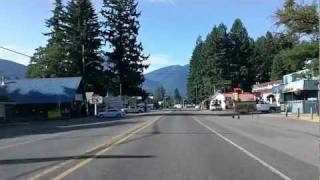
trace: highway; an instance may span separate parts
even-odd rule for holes
[[[299,128],[304,126],[312,128],[318,125],[296,122],[283,122],[283,120],[271,119],[255,116],[243,116],[239,119],[234,119],[228,116],[216,116],[196,113],[178,114],[167,112],[162,115],[134,116],[119,120],[113,120],[89,118],[80,120],[34,123],[9,127],[1,127],[0,138],[0,179],[73,179],[77,179],[146,180],[249,180],[314,180],[319,179],[318,162],[318,134]]]

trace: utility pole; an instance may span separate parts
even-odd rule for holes
[[[82,66],[83,70],[82,68],[82,75],[84,80],[85,76],[85,63],[84,50],[84,43],[82,46],[82,62],[83,68]]]
[[[86,73],[85,68],[86,64],[85,63],[85,47],[83,43],[82,45],[82,79],[84,86],[83,85],[85,96],[86,94],[86,84],[85,71]],[[89,113],[89,109],[88,102],[86,99],[86,114],[88,117]]]

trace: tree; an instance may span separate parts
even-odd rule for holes
[[[49,37],[48,43],[50,44],[61,45],[65,42],[65,21],[66,13],[64,7],[62,3],[62,0],[55,0],[55,7],[53,11],[52,9],[53,16],[49,19],[46,22],[46,27],[52,30],[51,31],[51,32],[43,34]]]
[[[215,26],[211,32],[208,36],[205,42],[205,51],[206,63],[207,65],[203,67],[205,70],[206,74],[204,79],[205,83],[205,91],[206,96],[212,95],[216,90],[223,89],[226,85],[230,84],[230,63],[231,43],[227,31],[227,27],[223,24],[218,25],[220,26]]]
[[[204,76],[205,72],[204,68],[203,68],[206,64],[205,65],[204,50],[205,44],[202,39],[201,37],[198,37],[195,48],[194,48],[192,56],[190,62],[188,81],[187,87],[188,91],[188,96],[191,101],[195,103],[198,103],[201,98],[202,100],[203,89],[204,89],[202,77]]]
[[[102,72],[103,68],[102,65],[103,61],[100,55],[101,40],[100,35],[100,27],[96,13],[90,0],[71,0],[68,4],[66,8],[66,28],[65,32],[66,36],[66,41],[67,59],[65,63],[69,73],[65,76],[82,76],[87,91],[94,91],[98,93],[102,93],[106,90],[100,88],[103,87],[102,80],[98,78],[103,78],[103,74]]]
[[[166,91],[164,87],[162,86],[158,88],[157,88],[154,93],[154,99],[156,102],[161,101],[163,101],[166,95]]]
[[[275,12],[276,18],[276,25],[280,26],[284,26],[286,29],[286,33],[289,35],[300,36],[298,37],[305,36],[310,36],[315,39],[319,39],[319,16],[317,10],[317,5],[315,0],[313,4],[307,5],[309,4],[299,4],[294,1],[296,0],[286,0],[285,3],[284,7],[282,9],[278,9],[276,13]]]
[[[257,39],[254,44],[253,58],[254,60],[254,74],[256,74],[256,82],[262,83],[265,82],[270,81],[271,77],[271,72],[272,68],[273,62],[275,55],[279,53],[282,49],[286,49],[289,47],[282,44],[282,43],[278,37],[269,32],[267,32],[265,36],[262,36]],[[274,67],[277,68],[279,67]]]
[[[287,72],[284,66],[285,57],[284,53],[285,55],[285,50],[283,50],[274,57],[272,67],[271,76],[271,80],[281,80],[283,76],[283,75],[287,74]]]
[[[178,89],[176,88],[175,87],[174,94],[173,98],[175,103],[176,104],[180,104],[182,100],[182,97]]]
[[[317,5],[318,4],[314,3],[310,5],[306,4],[299,4],[292,0],[286,0],[283,8],[278,10],[275,14],[277,19],[276,25],[284,27],[285,33],[280,35],[279,41],[283,46],[281,47],[282,49],[275,57],[273,61],[272,75],[272,79],[281,79],[283,75],[304,69],[308,68],[308,69],[312,70],[314,75],[318,75],[318,67],[319,45],[317,40],[319,39],[319,17],[317,11]],[[308,41],[300,41],[302,36],[307,36],[312,38],[304,38]]]
[[[121,88],[124,95],[138,95],[141,91],[141,86],[144,81],[143,71],[149,66],[143,63],[149,58],[143,54],[143,46],[138,40],[138,36],[140,25],[138,19],[141,13],[137,11],[138,2],[135,0],[103,0],[103,8],[101,12],[102,16],[106,19],[103,23],[103,36],[105,41],[110,47],[111,51],[104,53],[108,58],[108,70],[112,76],[112,87]],[[118,94],[116,90],[115,94]]]
[[[231,29],[229,33],[229,37],[231,41],[232,45],[231,56],[231,61],[232,71],[231,69],[232,83],[233,87],[238,86],[242,87],[245,91],[250,91],[251,89],[251,84],[253,84],[255,78],[253,73],[248,73],[253,70],[253,64],[251,56],[252,56],[253,48],[253,41],[249,36],[246,29],[240,19],[236,19],[233,24]]]
[[[63,5],[61,0],[55,0],[55,7],[53,11],[52,9],[53,16],[46,21],[46,27],[50,29],[49,33],[44,34],[49,37],[48,44],[44,47],[40,47],[36,49],[36,52],[31,59],[30,64],[31,64],[28,71],[28,77],[60,77],[64,76],[67,70],[64,66],[64,62],[66,58],[65,43],[65,13]]]
[[[37,48],[36,51],[32,57],[31,60],[28,70],[27,76],[30,78],[40,77],[41,78],[61,77],[65,77],[63,76],[64,72],[64,69],[62,69],[63,65],[63,61],[61,61],[65,58],[65,54],[61,53],[62,49],[56,45],[49,45],[51,46]]]

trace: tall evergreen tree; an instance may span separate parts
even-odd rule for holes
[[[254,77],[251,76],[255,73],[250,73],[253,69],[253,64],[251,56],[252,56],[253,47],[253,41],[249,36],[246,29],[240,19],[236,19],[229,33],[229,36],[232,44],[231,61],[231,65],[232,69],[231,71],[233,86],[239,86],[243,88],[244,90],[249,91],[251,90],[251,84],[254,83]]]
[[[144,81],[143,71],[149,66],[144,63],[148,57],[143,54],[143,46],[138,40],[138,36],[140,25],[138,19],[141,13],[137,11],[138,2],[135,0],[103,0],[103,8],[101,13],[105,20],[103,24],[103,35],[106,42],[110,47],[110,51],[105,54],[108,58],[108,70],[112,77],[112,86],[117,89],[121,89],[122,94],[127,95],[137,95],[142,91],[141,86]],[[113,91],[116,94],[120,91]]]
[[[269,32],[267,32],[265,36],[260,37],[255,41],[254,46],[254,51],[253,55],[254,61],[253,69],[255,70],[253,74],[256,74],[256,82],[260,82],[260,83],[269,81],[271,77],[271,71],[274,57],[281,49],[280,45],[278,43],[276,38]]]
[[[175,104],[180,104],[182,100],[182,97],[178,89],[176,88],[175,87],[174,93],[174,97],[173,97]]]
[[[51,18],[46,21],[46,27],[52,30],[48,33],[45,33],[45,35],[49,37],[48,43],[51,44],[64,45],[61,43],[65,42],[65,20],[66,14],[65,9],[63,5],[62,0],[55,0],[55,4],[54,2],[55,7],[52,11],[53,15]]]
[[[190,62],[189,72],[187,88],[188,96],[190,100],[191,101],[195,103],[199,103],[199,100],[203,98],[202,96],[204,96],[202,91],[204,90],[203,75],[204,77],[205,72],[204,68],[206,64],[205,63],[204,50],[205,44],[202,39],[201,37],[198,37]]]
[[[164,87],[162,86],[160,87],[159,87],[155,90],[154,95],[154,99],[156,102],[161,101],[163,101],[166,95],[166,91]]]
[[[30,77],[60,77],[65,75],[66,70],[64,66],[64,62],[66,58],[65,43],[65,14],[64,7],[61,0],[55,0],[54,6],[56,7],[52,10],[53,16],[46,21],[46,27],[50,29],[49,33],[44,34],[49,37],[47,47],[40,47],[36,49],[36,53],[34,55],[31,59],[28,75]]]
[[[208,64],[204,67],[206,70],[205,81],[205,85],[206,95],[209,96],[213,94],[217,90],[223,90],[225,86],[230,83],[230,61],[231,43],[227,33],[227,27],[223,24],[218,25],[220,26],[215,26],[212,31],[208,36],[206,40],[205,51],[205,56]]]
[[[100,27],[97,15],[93,6],[90,0],[71,0],[68,4],[66,8],[66,48],[68,53],[67,56],[67,61],[66,61],[68,72],[67,76],[82,76],[87,91],[94,91],[101,94],[104,90],[102,89],[103,85],[102,65],[103,61],[100,55],[101,40]]]

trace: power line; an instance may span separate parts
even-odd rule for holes
[[[18,51],[7,48],[0,46],[0,49],[6,50],[20,55],[27,57],[32,58],[32,56],[19,52]]]

